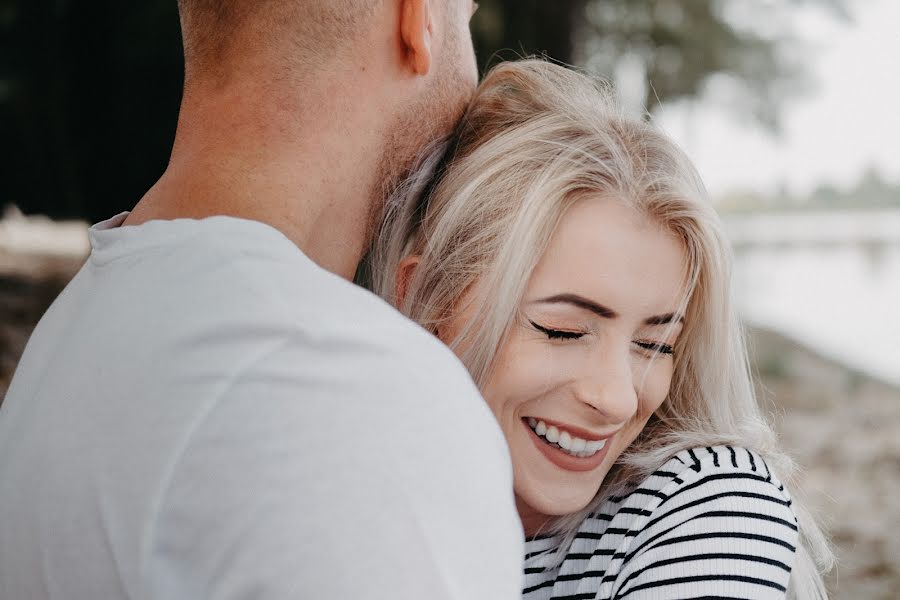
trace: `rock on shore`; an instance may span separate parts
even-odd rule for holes
[[[760,397],[774,419],[784,444],[790,449],[800,467],[799,480],[801,494],[827,528],[835,545],[838,563],[828,579],[832,598],[894,600],[900,596],[900,506],[900,389],[821,357],[801,345],[774,332],[757,329],[751,332],[751,346]]]

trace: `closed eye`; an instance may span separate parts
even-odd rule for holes
[[[534,322],[529,320],[530,324],[537,330],[545,334],[550,339],[578,339],[584,336],[586,333],[551,329],[540,325]]]
[[[637,346],[654,354],[662,354],[671,355],[674,353],[674,349],[672,345],[654,342],[638,341],[632,342]]]

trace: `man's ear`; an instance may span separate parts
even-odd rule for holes
[[[432,40],[434,33],[433,13],[430,0],[400,0],[400,37],[405,64],[417,75],[427,75],[430,70],[432,62]]]
[[[402,306],[406,298],[409,284],[421,260],[421,256],[415,255],[411,255],[404,258],[399,264],[395,276],[395,304],[398,309]]]

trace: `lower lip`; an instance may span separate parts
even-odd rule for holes
[[[601,450],[591,456],[582,458],[571,455],[559,448],[554,447],[550,445],[542,438],[536,434],[534,430],[530,428],[526,422],[521,423],[526,429],[532,441],[539,451],[551,462],[560,468],[569,471],[581,472],[590,471],[598,467],[603,461],[609,449],[611,439],[607,439],[607,442]]]

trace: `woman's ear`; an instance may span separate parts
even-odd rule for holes
[[[395,302],[395,307],[399,309],[405,301],[409,285],[421,260],[421,256],[417,255],[409,255],[399,262],[395,275],[395,292],[394,296]]]

